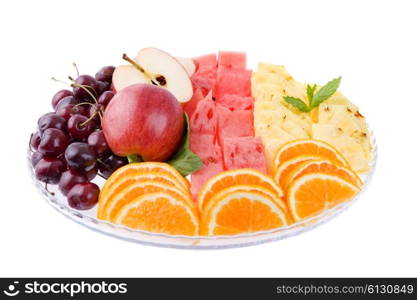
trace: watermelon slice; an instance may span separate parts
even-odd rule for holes
[[[201,89],[197,88],[198,89],[195,89],[193,96],[189,101],[184,104],[183,109],[187,114],[189,117],[190,119],[193,114],[198,104],[204,97],[202,92]]]
[[[252,72],[250,70],[242,69],[232,69],[221,66],[219,66],[218,70],[215,84],[214,89],[214,96],[216,99],[222,97],[227,94],[232,94],[247,97],[251,97],[251,76]]]
[[[193,114],[190,121],[190,128],[192,133],[203,134],[207,134],[216,135],[217,127],[217,115],[215,102],[211,98],[211,92],[204,99],[199,101]]]
[[[224,139],[229,137],[233,137],[254,136],[253,119],[253,114],[252,110],[240,110],[232,111],[218,104],[216,107],[218,122],[218,135],[220,144],[223,145],[224,143]]]
[[[244,168],[251,168],[256,169],[264,173],[268,172],[266,171],[266,162],[265,158],[263,145],[259,137],[233,137],[231,138],[225,138],[223,147],[224,165],[226,170]]]
[[[227,108],[232,111],[239,110],[250,110],[253,108],[254,102],[254,98],[235,95],[226,94],[221,97],[216,99],[216,103],[221,105]]]
[[[190,140],[190,149],[200,157],[203,163],[202,167],[191,175],[191,191],[194,198],[195,198],[202,187],[211,177],[223,171],[224,171],[222,152],[220,147],[217,142],[216,136],[209,134],[201,134],[191,133]]]
[[[246,67],[246,53],[242,52],[221,51],[219,51],[218,58],[218,65],[221,66],[228,68],[245,69]]]

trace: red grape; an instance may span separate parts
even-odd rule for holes
[[[68,193],[67,198],[69,206],[75,209],[80,210],[87,210],[93,207],[97,204],[100,190],[96,184],[92,183],[79,183],[74,185]]]
[[[59,188],[61,192],[65,195],[67,195],[70,189],[75,185],[79,183],[84,183],[88,182],[88,180],[86,176],[78,171],[74,169],[70,169],[62,173],[59,183]]]
[[[98,94],[100,95],[104,92],[109,90],[111,88],[111,84],[109,82],[101,81],[97,81],[98,89]]]
[[[54,157],[44,157],[35,165],[35,175],[37,179],[43,182],[54,184],[58,183],[60,179],[61,175],[65,170],[65,165],[62,160]]]
[[[56,111],[61,107],[69,105],[75,105],[79,103],[79,101],[73,96],[67,96],[60,100],[56,106],[55,111]]]
[[[103,81],[111,83],[112,81],[113,71],[114,73],[115,67],[113,66],[106,66],[102,68],[95,74],[95,79],[99,81]]]
[[[114,95],[115,94],[111,91],[104,91],[106,92],[102,93],[98,99],[98,103],[106,107],[112,99]]]
[[[97,158],[97,154],[94,148],[85,143],[79,142],[75,142],[70,144],[65,151],[65,159],[69,167],[74,168],[82,172],[87,172],[92,170],[95,166]]]
[[[124,157],[120,157],[113,154],[98,163],[100,174],[102,174],[104,178],[109,178],[112,174],[115,171],[119,168],[127,164],[128,164],[128,160]]]
[[[81,139],[87,138],[95,128],[96,127],[96,123],[92,120],[87,120],[89,119],[85,116],[76,114],[77,115],[72,115],[69,119],[67,125],[69,135],[74,138]]]
[[[39,143],[38,151],[45,155],[52,156],[57,156],[65,151],[69,143],[69,139],[65,133],[61,130],[54,128],[47,128],[44,132],[41,138],[40,145]]]
[[[75,79],[75,85],[73,88],[73,92],[75,97],[80,100],[86,100],[90,101],[93,100],[91,96],[85,89],[88,89],[93,95],[97,95],[98,93],[98,85],[97,80],[93,77],[89,75],[81,75]],[[85,86],[83,87],[85,88],[80,87],[79,85]]]
[[[38,126],[40,134],[42,137],[44,131],[49,128],[56,128],[65,131],[67,126],[66,127],[66,122],[64,118],[54,113],[47,113],[38,119]]]
[[[37,131],[36,133],[32,134],[30,139],[30,143],[31,149],[35,151],[37,150],[41,140],[40,135]]]
[[[64,89],[59,91],[53,96],[52,101],[52,106],[55,111],[56,107],[56,106],[59,102],[59,101],[65,97],[69,96],[73,96],[73,92],[69,90]]]
[[[31,157],[31,163],[34,168],[36,165],[44,156],[41,152],[37,151],[33,153]]]
[[[110,151],[102,130],[98,130],[93,132],[88,136],[87,143],[94,148],[98,155],[101,156],[108,154]]]
[[[85,173],[84,173],[88,180],[88,181],[92,181],[96,176],[98,172],[97,168],[95,166],[94,168]]]

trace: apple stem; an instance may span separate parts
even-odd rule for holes
[[[123,59],[127,61],[131,64],[137,69],[145,75],[150,80],[152,84],[159,86],[160,86],[159,82],[155,81],[153,76],[150,74],[141,66],[136,62],[129,57],[124,53],[122,57]]]
[[[80,75],[79,70],[75,62],[73,62],[73,65],[76,70],[77,76],[78,77],[79,77],[79,73]]]

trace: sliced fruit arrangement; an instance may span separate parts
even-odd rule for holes
[[[188,184],[182,176],[172,167],[164,163],[145,162],[141,163],[132,163],[117,170],[106,182],[100,194],[98,211],[97,214],[99,219],[110,221],[110,222],[127,226],[131,228],[155,232],[178,235],[197,235],[199,226],[198,216],[190,195]]]
[[[363,183],[358,175],[352,170],[347,162],[341,154],[335,148],[324,142],[308,139],[303,140],[297,140],[283,145],[277,152],[274,161],[274,180],[283,190],[285,195],[285,199],[292,217],[296,221],[309,217],[343,202],[352,199],[360,190]]]
[[[273,160],[277,149],[287,142],[299,139],[311,138],[324,141],[333,146],[341,152],[355,172],[364,173],[369,172],[369,163],[372,159],[372,152],[369,134],[365,119],[353,104],[337,90],[340,83],[341,77],[331,81],[323,87],[307,85],[298,82],[288,73],[284,67],[265,63],[259,63],[257,71],[252,74],[252,92],[255,99],[254,123],[256,136],[260,137],[265,146],[268,170],[272,171],[274,164]]]
[[[282,199],[283,193],[279,187],[271,178],[256,170],[252,169],[237,169],[223,172],[211,178],[205,185],[199,193],[197,201],[201,216],[200,235],[225,235],[247,233],[263,230],[267,230],[287,225],[288,219],[286,206]]]
[[[248,70],[246,53],[225,51],[192,58],[176,57],[156,48],[146,47],[131,58],[124,53],[122,59],[129,64],[102,67],[94,76],[80,75],[75,64],[76,78],[68,76],[70,89],[59,90],[52,98],[52,111],[38,119],[38,130],[30,137],[31,160],[36,178],[46,184],[58,184],[59,191],[67,200],[70,207],[79,210],[89,210],[97,207],[97,219],[140,230],[175,235],[221,235],[242,234],[277,228],[302,220],[350,199],[360,191],[363,183],[358,174],[368,172],[373,152],[365,119],[353,104],[337,90],[341,81],[340,76],[323,86],[303,84],[293,79],[283,66],[260,63],[256,72]],[[101,185],[96,175],[106,180]]]

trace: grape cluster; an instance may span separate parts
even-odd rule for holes
[[[52,98],[52,106],[55,112],[50,112],[38,118],[38,131],[30,136],[30,145],[32,152],[31,163],[35,170],[35,177],[46,184],[58,184],[60,191],[67,197],[68,203],[71,207],[80,210],[85,210],[94,207],[98,200],[99,188],[96,184],[91,182],[98,173],[101,177],[107,178],[118,168],[128,163],[127,159],[113,154],[108,146],[101,127],[102,114],[114,95],[111,89],[114,66],[106,66],[99,70],[94,77],[87,75],[80,75],[71,83],[72,90],[66,89],[58,91]]]

